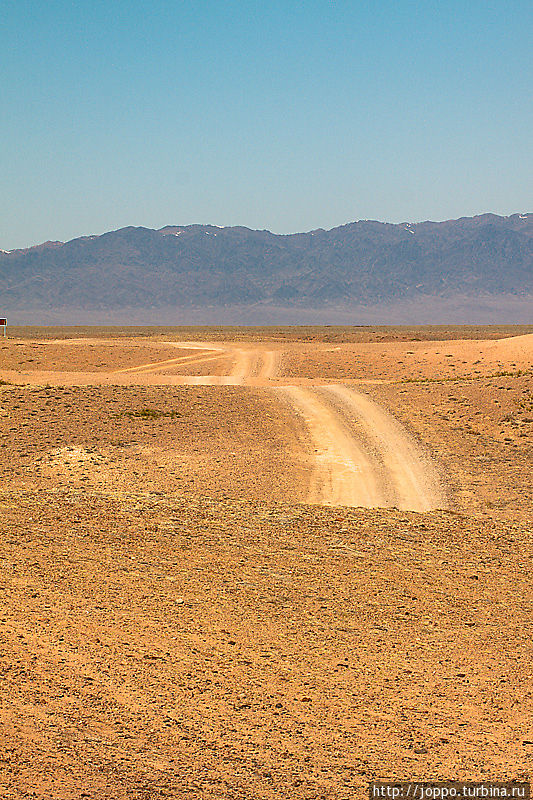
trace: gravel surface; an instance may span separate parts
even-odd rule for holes
[[[123,330],[109,344],[110,330],[91,331],[91,341],[66,342],[73,330],[23,331],[0,346],[0,376],[16,372],[22,385],[0,382],[0,569],[2,698],[0,736],[1,800],[151,800],[166,797],[176,800],[348,800],[365,797],[370,779],[530,780],[533,761],[532,592],[533,516],[531,484],[533,404],[530,339],[499,341],[510,329],[234,329],[233,345],[227,331]],[[424,512],[322,506],[310,503],[323,439],[318,422],[312,430],[283,395],[291,383],[324,399],[337,383],[367,394],[432,458],[449,508]],[[167,379],[196,371],[193,366],[136,369],[177,356],[161,339],[222,341],[226,354],[198,378],[240,381],[241,385],[163,385]],[[356,436],[360,420],[334,418],[345,436]],[[91,385],[66,385],[64,368]],[[130,381],[131,385],[112,384],[117,369]],[[54,377],[54,385],[39,385],[41,370]]]

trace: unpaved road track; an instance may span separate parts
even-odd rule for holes
[[[210,343],[189,343],[168,343],[175,347],[199,350],[198,354],[176,357],[117,370],[113,374],[117,376],[127,374],[133,375],[138,374],[143,375],[160,372],[166,369],[212,362],[225,356],[229,356],[232,360],[232,366],[229,375],[218,375],[208,374],[200,376],[183,376],[184,381],[190,380],[191,385],[243,385],[248,379],[267,380],[274,378],[278,372],[281,352],[272,350],[226,347]]]
[[[361,391],[317,379],[288,380],[280,377],[282,350],[247,344],[196,342],[158,342],[157,347],[186,350],[188,354],[105,372],[56,372],[30,371],[5,373],[6,379],[21,382],[63,385],[210,385],[271,387],[304,423],[308,433],[301,445],[305,449],[312,443],[308,456],[311,466],[308,501],[322,505],[362,507],[396,507],[408,510],[425,511],[446,506],[445,496],[431,460],[398,421]],[[182,375],[178,370],[199,364],[211,366],[212,372],[204,375]],[[110,345],[120,346],[121,342],[109,340]],[[214,374],[225,368],[227,374]]]
[[[213,354],[205,354],[202,356],[185,356],[163,360],[156,362],[152,362],[138,366],[116,370],[115,375],[123,374],[146,373],[158,372],[162,369],[170,367],[188,366],[192,364],[202,363],[212,361],[220,357],[219,353]]]
[[[407,510],[426,511],[447,506],[434,465],[407,431],[386,411],[361,392],[339,385],[319,388],[287,387],[279,389],[303,418],[315,449],[313,475],[310,485],[309,501],[334,506],[393,507]]]
[[[299,386],[280,387],[278,391],[303,419],[314,446],[312,475],[310,480],[309,501],[329,506],[376,507],[396,507],[407,510],[424,511],[446,507],[446,500],[435,468],[431,460],[408,433],[388,412],[381,408],[363,393],[341,385],[335,385],[318,389]],[[276,377],[280,367],[281,355],[280,351],[236,349],[234,357],[234,364],[231,376],[218,376],[217,382],[241,385],[258,380],[269,381]],[[214,376],[202,376],[193,380],[197,384],[212,383]],[[353,424],[357,423],[364,434],[359,438]]]
[[[368,455],[344,426],[340,417],[335,408],[325,403],[315,390],[296,386],[279,388],[280,395],[287,399],[296,413],[302,417],[315,451],[311,453],[312,469],[309,491],[309,502],[332,506],[377,507],[385,505],[384,496],[377,480],[376,468]]]
[[[387,482],[393,489],[395,496],[393,505],[403,509],[425,511],[445,507],[446,503],[436,470],[431,460],[407,431],[391,414],[377,404],[367,395],[357,390],[343,386],[334,386],[323,390],[339,398],[347,415],[357,420],[363,427],[370,443],[374,445],[383,464],[384,471],[389,477]]]

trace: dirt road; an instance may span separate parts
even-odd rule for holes
[[[377,480],[376,470],[369,456],[358,444],[353,436],[343,427],[341,419],[334,409],[323,402],[316,390],[295,386],[278,389],[282,397],[286,398],[296,413],[301,415],[311,439],[314,451],[309,454],[312,473],[309,489],[309,502],[331,506],[378,507],[385,505],[385,499]]]
[[[309,494],[309,501],[329,506],[392,507],[408,510],[423,511],[446,507],[446,500],[435,469],[430,459],[402,426],[387,412],[365,395],[351,388],[336,385],[322,388],[285,387],[279,390],[303,419],[314,447],[313,472]]]
[[[440,484],[437,472],[430,458],[401,424],[389,413],[377,404],[367,395],[355,389],[342,386],[335,386],[322,390],[335,396],[341,402],[343,412],[348,419],[352,418],[360,423],[369,442],[375,449],[382,464],[382,474],[387,475],[387,483],[393,494],[394,505],[402,509],[424,511],[446,507],[445,496]]]
[[[129,385],[254,386],[276,391],[280,401],[287,403],[305,425],[308,434],[301,440],[301,447],[310,464],[309,501],[321,505],[361,507],[392,507],[420,511],[446,507],[446,501],[433,464],[403,427],[388,413],[360,391],[319,378],[281,378],[283,350],[263,345],[228,342],[191,341],[175,342],[154,342],[152,361],[100,372],[74,372],[31,370],[2,372],[7,379],[14,382],[60,385]],[[200,364],[207,374],[193,375],[182,373]],[[71,347],[75,342],[57,340],[47,345]],[[170,358],[156,359],[161,350],[173,353]],[[109,340],[106,344],[113,349],[121,346],[122,342]],[[135,348],[135,339],[128,343]],[[313,443],[309,452],[309,440]]]

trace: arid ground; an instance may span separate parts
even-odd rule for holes
[[[365,796],[369,781],[377,779],[529,780],[533,764],[533,496],[533,327],[434,327],[388,328],[18,328],[0,343],[0,513],[1,671],[0,798],[50,800],[149,800],[166,797],[181,800],[349,800]]]

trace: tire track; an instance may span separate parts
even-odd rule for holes
[[[323,402],[315,390],[298,386],[291,386],[278,389],[304,420],[315,448],[313,456],[314,463],[309,490],[309,502],[330,506],[379,507],[384,505],[384,497],[379,485],[379,477],[376,472],[375,465],[367,453],[345,429],[341,419],[334,409]]]
[[[221,358],[221,353],[218,352],[214,354],[198,356],[199,355],[178,357],[156,362],[152,362],[134,367],[127,368],[116,370],[111,374],[124,374],[147,373],[156,372],[167,367],[189,366],[190,365],[211,361]]]
[[[445,507],[446,501],[435,469],[431,460],[413,438],[394,417],[364,394],[344,386],[336,385],[320,388],[286,387],[280,390],[304,420],[314,446],[314,467],[309,490],[309,501],[326,505],[361,506],[370,508],[395,506],[404,510],[425,511]]]
[[[425,511],[445,507],[446,499],[436,470],[432,460],[429,456],[396,418],[364,393],[341,385],[334,385],[322,391],[339,399],[347,415],[351,416],[358,421],[363,428],[368,439],[377,449],[383,462],[390,486],[394,488],[396,501],[393,505],[406,510]]]

